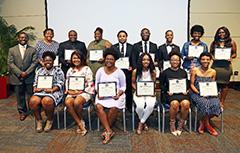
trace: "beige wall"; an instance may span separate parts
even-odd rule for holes
[[[13,24],[17,27],[18,31],[27,26],[32,26],[35,28],[35,32],[34,32],[38,38],[42,38],[42,32],[45,28],[45,1],[43,0],[0,0],[0,14],[9,24]],[[36,42],[32,42],[33,45]]]
[[[233,70],[236,71],[240,72],[240,27],[239,29],[240,23],[240,1],[238,0],[191,0],[190,15],[190,26],[194,25],[195,24],[199,24],[203,25],[205,29],[205,33],[202,39],[205,42],[209,45],[213,40],[214,35],[217,29],[221,26],[226,26],[230,30],[232,39],[236,41],[238,49],[237,52],[238,56],[237,58],[233,60]],[[240,81],[240,74],[237,76],[232,77],[232,81]]]
[[[205,28],[205,34],[202,39],[205,42],[209,45],[213,39],[213,35],[214,35],[218,27],[223,26],[223,25],[228,27],[231,33],[232,38],[236,41],[238,48],[240,48],[240,32],[239,28],[240,24],[240,0],[191,0],[190,15],[190,26],[197,24],[202,24]],[[45,5],[44,0],[0,0],[0,15],[6,19],[8,23],[16,25],[19,30],[24,27],[30,25],[36,28],[35,32],[39,39],[42,38],[42,32],[45,27]],[[240,71],[240,64],[238,64],[240,60],[240,49],[238,49],[238,57],[233,61],[233,65],[234,71]],[[237,76],[233,79],[240,81],[240,76]]]

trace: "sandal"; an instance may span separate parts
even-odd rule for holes
[[[149,128],[146,123],[144,123],[143,128],[146,132],[147,130],[148,132]]]
[[[49,132],[51,130],[53,123],[53,121],[48,120],[47,119],[46,124],[44,128],[44,132]]]
[[[81,136],[85,136],[87,133],[88,132],[85,127],[85,123],[82,119],[81,122],[78,126],[78,128],[76,132],[79,134],[81,134]]]
[[[105,139],[101,142],[104,144],[105,144],[109,143],[111,139],[114,135],[115,134],[112,130],[112,132],[107,131],[103,133],[105,133],[104,136],[105,134]]]
[[[138,127],[136,132],[139,136],[142,132],[143,128],[143,124],[140,122],[139,121]]]
[[[36,121],[36,130],[39,134],[40,133],[43,131],[42,125],[42,121],[40,120],[38,121]]]

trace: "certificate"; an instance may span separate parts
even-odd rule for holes
[[[116,82],[100,82],[102,83],[98,83],[98,96],[101,97],[107,98],[108,97],[112,97],[117,95],[117,86]]]
[[[59,66],[59,57],[57,55],[56,58],[55,58],[53,66],[57,66],[55,67]]]
[[[155,83],[152,81],[139,81],[138,83],[137,81],[136,94],[138,96],[154,96],[155,94]]]
[[[215,59],[220,60],[229,60],[231,56],[231,48],[216,48],[215,51]]]
[[[202,46],[194,46],[190,45],[189,48],[188,53],[188,57],[197,57],[197,59],[204,50],[204,47]]]
[[[103,58],[103,50],[90,50],[89,59],[91,61],[99,61],[99,59]]]
[[[218,96],[217,85],[216,81],[212,81],[214,82],[199,82],[200,96],[205,96],[203,97],[210,96]]]
[[[68,89],[71,90],[84,90],[85,86],[84,87],[85,83],[85,77],[81,76],[69,76],[68,83]]]
[[[129,58],[127,57],[121,57],[123,58],[119,58],[115,63],[115,66],[121,69],[128,69],[129,67]]]
[[[65,49],[64,55],[64,59],[67,60],[71,60],[71,54],[76,50]]]
[[[156,78],[159,78],[160,74],[160,71],[158,67],[155,67],[156,73]]]
[[[45,89],[50,88],[48,89],[52,88],[53,84],[53,76],[51,75],[39,75],[37,79],[37,88]]]
[[[186,93],[187,89],[187,87],[186,83],[187,83],[186,79],[170,79],[169,82],[169,92],[172,93]]]
[[[170,61],[163,61],[163,70],[165,70],[170,67],[171,67]]]

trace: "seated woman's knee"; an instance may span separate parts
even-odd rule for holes
[[[29,107],[34,110],[38,108],[38,105],[40,105],[40,101],[41,99],[40,98],[36,96],[32,96],[30,99],[29,103]]]
[[[99,112],[104,110],[103,106],[99,104],[96,105],[96,110]]]
[[[49,107],[54,105],[54,102],[52,98],[48,97],[45,97],[42,99],[42,103],[43,107]]]
[[[72,98],[66,98],[65,103],[66,106],[69,107],[73,105],[74,99]]]
[[[190,108],[190,104],[189,100],[183,100],[181,103],[181,108],[184,109],[189,109]]]
[[[171,101],[170,106],[172,109],[178,110],[179,108],[179,102],[177,101]]]

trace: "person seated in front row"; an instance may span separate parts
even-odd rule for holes
[[[132,86],[134,90],[136,91],[137,85],[138,82],[145,81],[151,81],[155,82],[156,80],[156,74],[154,64],[150,54],[148,53],[142,53],[139,58],[138,61],[136,69],[135,68],[132,74]],[[148,125],[147,127],[146,121],[152,112],[154,108],[156,102],[156,98],[155,93],[151,96],[152,95],[144,96],[140,96],[135,92],[133,98],[134,101],[136,105],[136,112],[138,115],[140,121],[139,122],[137,130],[137,134],[141,134],[143,129],[146,130],[148,130]]]
[[[30,99],[29,105],[35,116],[37,125],[36,129],[39,133],[43,131],[42,123],[42,119],[39,108],[42,106],[46,113],[47,119],[46,124],[44,130],[46,132],[50,131],[53,123],[54,108],[62,101],[64,88],[64,82],[65,80],[63,71],[58,67],[54,67],[53,64],[56,57],[54,52],[47,51],[43,53],[42,57],[43,61],[43,66],[45,67],[41,67],[36,73],[35,80],[33,85],[34,89],[33,90],[34,94],[33,95]],[[43,76],[41,75],[48,77],[46,76],[51,76],[53,77],[52,84],[52,88],[38,88],[38,86],[39,76]]]
[[[97,93],[95,101],[96,108],[97,110],[97,114],[104,128],[104,132],[102,134],[103,139],[104,139],[102,143],[107,144],[110,140],[113,137],[114,133],[111,127],[113,122],[115,119],[117,115],[118,109],[122,109],[125,108],[125,92],[124,94],[126,87],[126,79],[124,74],[123,71],[115,66],[115,62],[118,58],[117,54],[116,53],[113,48],[108,48],[104,53],[104,66],[98,69],[97,73],[96,74],[95,86]],[[99,95],[100,90],[99,92],[98,84],[104,83],[108,83],[106,82],[115,82],[116,84],[116,95],[114,96],[107,96],[108,93],[104,93],[106,97],[103,97],[103,95]],[[105,108],[109,108],[109,111],[106,113],[104,109]]]
[[[212,60],[212,55],[208,52],[204,52],[199,56],[201,66],[197,68],[194,68],[191,75],[190,84],[191,88],[190,97],[193,102],[197,108],[199,112],[201,117],[200,120],[200,124],[198,130],[199,134],[203,134],[205,130],[209,130],[207,131],[212,135],[217,136],[218,134],[216,130],[212,127],[210,123],[210,119],[216,116],[220,115],[221,111],[220,102],[219,98],[216,96],[201,96],[200,94],[199,83],[202,82],[208,82],[215,81],[216,77],[216,72],[213,68],[209,68],[210,61]]]
[[[188,87],[187,82],[188,80],[186,71],[181,68],[180,69],[181,61],[181,56],[180,52],[172,51],[169,55],[171,67],[163,71],[163,72],[160,77],[160,83],[162,96],[166,96],[165,100],[167,100],[165,102],[170,104],[170,111],[169,109],[170,115],[170,131],[173,135],[177,136],[182,134],[184,124],[189,112],[190,104],[188,92]],[[179,91],[178,92],[173,90],[172,92],[170,89],[170,81],[178,82],[179,81],[183,81],[183,84],[185,84],[185,88],[183,92]],[[178,122],[178,126],[176,130],[175,124],[176,120],[176,116],[179,111],[180,107],[181,108],[180,113],[180,118]]]
[[[82,117],[82,113],[83,105],[89,101],[94,93],[94,85],[92,72],[89,66],[87,66],[86,62],[86,58],[84,54],[83,53],[78,51],[74,51],[71,56],[70,63],[70,67],[66,74],[66,89],[65,94],[67,94],[65,102],[68,111],[74,119],[78,127],[76,132],[82,135],[83,137],[87,132],[87,131],[85,127],[85,123]],[[84,79],[83,85],[81,88],[79,85],[79,89],[74,88],[76,87],[71,87],[69,82],[71,77],[73,77],[72,79],[76,79],[74,77],[83,77]],[[80,82],[80,78],[78,79]]]

